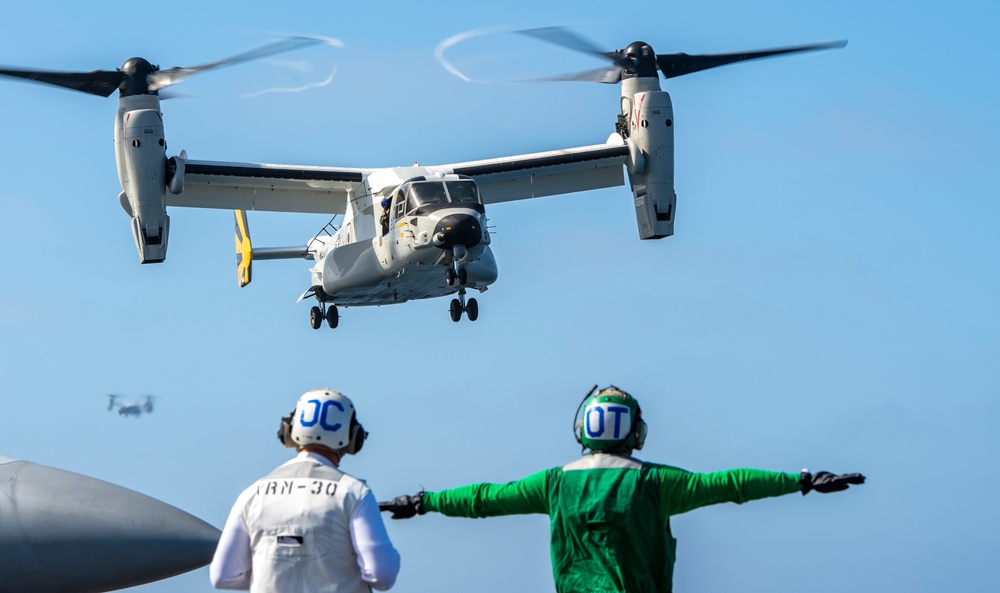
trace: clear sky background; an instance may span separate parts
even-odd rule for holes
[[[237,289],[230,212],[174,209],[167,263],[140,267],[118,193],[112,138],[116,101],[37,85],[0,81],[0,415],[0,453],[94,476],[164,500],[221,527],[238,492],[290,456],[273,436],[280,418],[308,388],[333,387],[353,397],[371,441],[342,468],[366,480],[379,498],[482,481],[503,482],[570,461],[580,454],[570,430],[573,411],[590,385],[615,383],[638,396],[651,430],[642,458],[700,471],[745,467],[865,472],[870,483],[842,494],[797,496],[701,509],[673,520],[678,546],[677,591],[831,592],[981,590],[995,586],[1000,475],[1000,256],[997,162],[1000,158],[1000,49],[996,10],[986,2],[589,2],[373,2],[211,3],[179,2],[19,3],[6,6],[0,25],[0,64],[79,71],[114,68],[135,54],[166,67],[201,64],[244,51],[286,33],[337,37],[345,43],[195,77],[175,89],[199,97],[163,103],[170,155],[184,148],[193,159],[368,167],[445,163],[601,143],[613,131],[620,88],[592,83],[471,85],[446,72],[433,58],[435,45],[454,34],[483,27],[570,26],[610,51],[642,39],[661,52],[709,53],[848,39],[844,50],[735,65],[664,82],[676,109],[676,236],[660,241],[638,241],[630,193],[625,187],[489,207],[500,278],[480,299],[480,321],[451,323],[446,299],[343,311],[339,330],[308,328],[308,304],[294,301],[308,286],[307,262],[258,262],[251,287]],[[396,592],[551,591],[547,518],[538,516],[473,520],[429,516],[387,525],[404,561]],[[602,64],[511,35],[451,49],[475,75],[556,74]],[[300,245],[328,221],[324,216],[249,213],[255,246]],[[135,420],[105,411],[110,391],[137,400],[148,393],[158,396],[156,413]],[[145,593],[198,593],[212,590],[205,569],[135,590]],[[323,80],[336,69],[332,83],[308,92],[244,94]],[[307,60],[306,72],[284,67]]]

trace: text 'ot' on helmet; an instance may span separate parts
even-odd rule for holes
[[[582,401],[578,409],[574,424],[574,434],[581,446],[593,452],[622,453],[642,449],[646,437],[647,427],[642,418],[641,409],[636,399],[626,392],[612,385],[596,392],[596,386]]]

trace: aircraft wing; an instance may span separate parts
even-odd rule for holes
[[[441,167],[456,174],[468,175],[476,181],[485,203],[489,204],[618,186],[624,183],[623,166],[628,159],[629,149],[624,143],[615,144],[611,143],[454,164]]]
[[[369,170],[353,168],[244,163],[234,163],[188,160],[185,166],[183,191],[178,194],[166,193],[166,206],[310,213],[341,214],[345,212],[348,196],[352,193],[357,194]]]
[[[359,195],[365,178],[377,169],[221,162],[188,160],[185,167],[183,191],[179,194],[166,193],[166,206],[310,213],[344,214],[349,194]],[[471,176],[478,183],[484,201],[488,204],[618,186],[624,183],[623,167],[630,153],[624,143],[596,145],[438,166],[432,169]]]

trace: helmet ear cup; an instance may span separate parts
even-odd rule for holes
[[[345,448],[345,453],[350,454],[356,454],[360,452],[368,435],[361,424],[357,421],[355,417],[352,417],[349,442]]]
[[[635,436],[635,441],[634,450],[642,450],[647,434],[647,425],[641,418],[641,413],[640,413],[636,423]]]
[[[287,448],[292,448],[296,447],[296,443],[291,439],[291,428],[292,420],[295,412],[293,409],[293,412],[281,418],[277,436],[280,442]]]
[[[635,416],[633,424],[632,439],[633,444],[632,447],[635,450],[642,450],[647,434],[647,425],[642,418],[642,410],[635,398],[628,394],[628,398],[634,403],[635,409]]]

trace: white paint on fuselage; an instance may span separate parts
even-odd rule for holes
[[[423,214],[407,213],[391,219],[388,233],[384,234],[378,221],[384,211],[380,202],[404,182],[415,177],[424,176],[431,180],[446,179],[442,174],[425,168],[413,167],[377,171],[367,178],[363,192],[349,199],[343,225],[333,236],[314,239],[308,249],[315,254],[316,264],[310,269],[314,286],[320,286],[333,303],[344,306],[382,305],[449,295],[464,289],[483,291],[497,279],[498,273],[495,259],[489,246],[490,237],[486,227],[486,215],[473,208],[458,205],[443,207]],[[482,239],[458,265],[466,270],[467,282],[464,286],[446,284],[446,269],[454,266],[453,254],[434,245],[433,236],[437,224],[447,215],[470,215],[478,220]]]

